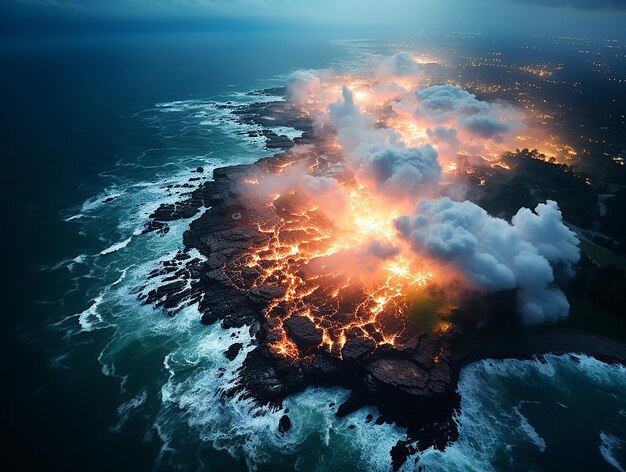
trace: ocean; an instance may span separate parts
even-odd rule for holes
[[[173,202],[189,189],[177,186],[195,177],[208,178],[215,167],[252,162],[268,153],[261,138],[249,138],[246,127],[236,124],[218,104],[254,101],[247,91],[282,85],[287,74],[298,69],[321,68],[351,62],[372,43],[300,32],[242,31],[203,33],[101,33],[11,39],[0,46],[3,117],[2,134],[5,271],[5,306],[2,339],[5,386],[2,405],[3,428],[8,433],[3,455],[20,459],[25,468],[107,470],[390,470],[389,450],[406,433],[396,425],[366,423],[365,417],[377,411],[368,407],[339,420],[332,405],[347,399],[347,390],[311,388],[286,400],[293,426],[285,436],[277,432],[281,412],[258,407],[243,398],[228,399],[223,393],[233,382],[244,355],[229,363],[222,353],[237,339],[250,351],[248,330],[201,326],[197,309],[192,305],[172,318],[137,299],[150,271],[180,248],[189,220],[176,221],[166,235],[141,234],[148,215],[162,203]],[[626,466],[626,369],[583,357],[578,361],[566,356],[546,356],[547,361],[483,361],[464,368],[458,388],[462,396],[458,441],[443,452],[428,450],[408,460],[403,470],[413,470],[416,457],[424,470],[623,470]]]

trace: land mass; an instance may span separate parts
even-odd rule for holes
[[[251,205],[242,192],[242,183],[259,175],[277,173],[288,163],[319,164],[319,156],[325,156],[321,171],[329,175],[335,171],[339,157],[315,138],[311,124],[283,101],[241,106],[231,105],[233,117],[240,123],[257,126],[259,131],[250,131],[266,137],[269,148],[283,151],[252,164],[232,166],[213,170],[213,179],[194,186],[186,198],[175,204],[164,204],[151,215],[145,231],[166,232],[170,221],[195,217],[183,237],[184,249],[151,273],[149,277],[161,280],[158,287],[142,295],[145,302],[160,306],[172,317],[183,307],[197,303],[203,324],[219,323],[226,328],[248,326],[256,345],[247,355],[239,372],[238,383],[225,394],[242,392],[260,404],[281,408],[285,398],[310,386],[340,386],[350,389],[351,394],[345,402],[337,406],[336,415],[343,417],[368,404],[377,407],[381,416],[366,421],[395,423],[407,429],[407,441],[401,441],[390,451],[394,468],[399,468],[410,454],[433,446],[442,450],[459,436],[453,416],[461,405],[457,385],[462,367],[479,360],[510,358],[542,360],[542,355],[549,353],[566,353],[590,355],[602,361],[626,364],[626,344],[582,331],[556,328],[531,331],[507,328],[483,337],[464,336],[461,326],[443,330],[432,330],[416,325],[404,330],[393,344],[377,344],[369,337],[356,332],[348,336],[339,353],[321,349],[323,332],[309,318],[291,314],[283,323],[284,330],[304,355],[296,358],[286,357],[271,349],[273,321],[264,315],[264,310],[281,292],[281,287],[272,284],[256,285],[250,290],[242,288],[254,274],[237,273],[241,283],[235,284],[225,267],[252,247],[267,244],[269,236],[259,230],[258,221],[271,221],[282,211],[289,211],[288,199],[273,207]],[[274,126],[290,126],[303,131],[302,137],[292,140],[271,130]],[[231,361],[241,355],[242,344],[234,343],[224,352]],[[277,427],[285,435],[296,419],[284,415]],[[468,311],[484,308],[486,302],[470,300],[463,310]],[[309,152],[290,152],[294,144],[309,144],[313,149]],[[492,304],[489,309],[501,310],[504,305]],[[273,90],[265,93],[283,93]]]

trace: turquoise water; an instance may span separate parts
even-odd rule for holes
[[[299,68],[318,68],[353,60],[359,51],[350,43],[306,35],[259,33],[94,36],[80,39],[60,38],[42,43],[26,41],[2,49],[2,61],[12,73],[2,77],[3,100],[11,120],[3,127],[4,185],[7,200],[5,259],[12,280],[5,286],[7,306],[3,345],[10,385],[1,409],[6,428],[11,432],[8,447],[28,464],[51,469],[134,470],[160,469],[257,470],[389,470],[389,450],[405,433],[394,425],[377,426],[364,420],[374,409],[364,409],[338,420],[330,403],[339,404],[349,393],[341,389],[310,389],[285,401],[294,426],[284,437],[276,431],[281,412],[256,407],[247,400],[224,398],[244,355],[229,363],[222,352],[237,339],[250,351],[248,330],[201,326],[195,306],[187,308],[173,318],[138,301],[138,289],[158,262],[178,250],[189,220],[175,222],[166,236],[140,233],[148,215],[160,204],[179,197],[166,186],[187,182],[196,166],[204,166],[206,179],[214,167],[254,161],[268,153],[215,105],[227,101],[246,102],[245,91],[281,84],[286,73]],[[583,358],[579,364],[566,357],[547,356],[548,362],[486,361],[465,368],[458,388],[463,397],[459,441],[443,452],[425,450],[418,458],[426,470],[622,470],[626,465],[626,369]],[[404,466],[411,471],[415,457]]]

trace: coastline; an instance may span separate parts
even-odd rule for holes
[[[460,369],[474,362],[490,359],[508,359],[531,360],[537,358],[541,360],[541,355],[548,354],[562,355],[560,354],[585,355],[609,364],[618,364],[626,366],[626,343],[589,332],[564,328],[541,328],[513,336],[502,336],[485,343],[479,343],[461,351],[456,355],[455,360]]]
[[[488,342],[479,342],[456,353],[452,346],[456,333],[410,332],[397,347],[386,346],[372,351],[361,338],[356,338],[340,359],[315,348],[318,333],[301,320],[295,320],[289,335],[298,340],[298,346],[311,353],[308,357],[294,361],[278,356],[268,348],[269,323],[263,316],[263,309],[276,295],[275,287],[263,286],[250,291],[235,288],[224,272],[225,265],[252,244],[262,244],[266,239],[253,223],[276,217],[265,210],[247,206],[240,192],[241,185],[256,172],[273,173],[294,159],[288,150],[296,144],[317,144],[310,125],[301,121],[294,123],[290,112],[274,102],[233,111],[243,122],[266,126],[269,121],[275,126],[274,116],[303,131],[303,137],[293,139],[267,132],[268,148],[284,150],[249,165],[230,166],[213,170],[213,180],[205,182],[181,202],[161,206],[151,216],[145,231],[167,232],[168,221],[190,218],[204,211],[183,235],[185,249],[149,276],[163,282],[145,297],[144,301],[164,308],[171,317],[182,307],[198,303],[203,325],[218,322],[226,328],[249,326],[256,345],[244,361],[237,386],[225,393],[230,397],[242,391],[259,403],[280,409],[284,398],[309,386],[344,386],[353,392],[346,401],[337,407],[336,416],[345,416],[367,405],[377,406],[381,416],[372,420],[379,424],[393,422],[407,429],[408,440],[398,442],[391,452],[393,467],[398,469],[412,453],[434,446],[442,450],[459,437],[454,415],[461,406],[457,386],[461,369],[469,364],[488,359],[517,359],[542,361],[543,354],[578,354],[585,354],[607,363],[626,365],[626,344],[586,332],[557,328],[544,328],[517,335],[496,337]],[[224,353],[231,360],[238,356],[241,346],[234,343]],[[286,413],[279,427],[282,434],[288,434],[289,418]],[[305,163],[312,156],[304,154],[298,157]],[[202,258],[190,256],[195,249]]]

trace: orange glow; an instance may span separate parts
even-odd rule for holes
[[[408,249],[408,244],[399,238],[394,225],[398,216],[410,214],[415,203],[386,198],[377,186],[367,187],[367,178],[359,174],[359,162],[351,159],[351,154],[368,153],[357,146],[369,142],[361,137],[365,134],[381,145],[392,144],[399,148],[431,145],[437,151],[442,177],[436,168],[436,185],[446,185],[458,179],[469,179],[482,187],[497,170],[510,168],[502,159],[502,153],[520,147],[536,148],[547,155],[576,156],[577,152],[543,129],[526,126],[522,110],[498,105],[488,108],[491,117],[504,125],[491,134],[474,132],[465,123],[469,112],[459,117],[445,110],[431,118],[414,93],[416,77],[364,78],[353,73],[328,77],[324,74],[297,103],[299,116],[310,116],[323,133],[318,144],[311,145],[318,154],[307,162],[306,151],[295,150],[284,155],[290,160],[271,167],[272,175],[289,181],[301,167],[307,178],[324,177],[338,186],[339,197],[345,198],[346,208],[333,215],[317,193],[323,185],[307,192],[300,180],[288,189],[265,190],[262,177],[246,179],[248,192],[258,190],[264,204],[249,213],[249,219],[260,235],[256,242],[225,263],[222,270],[228,282],[238,289],[256,295],[266,304],[263,313],[268,326],[268,346],[278,355],[294,359],[305,355],[284,328],[284,322],[292,316],[307,317],[322,333],[319,348],[338,358],[342,358],[342,349],[349,340],[357,337],[369,339],[377,346],[398,344],[407,327],[410,296],[450,277],[444,268]],[[353,114],[350,118],[367,130],[344,139],[331,120],[333,107],[341,108],[343,100]],[[450,322],[440,321],[434,330],[444,333],[453,328]],[[437,62],[435,58],[412,56],[418,64]],[[343,95],[343,86],[351,90],[352,98]],[[428,197],[437,198],[443,193],[435,190]],[[350,139],[358,144],[348,150]],[[333,165],[344,169],[332,172]],[[424,195],[431,188],[425,183]]]
[[[435,56],[434,56],[427,54],[412,54],[411,56],[414,61],[418,64],[442,64],[441,60]]]
[[[354,92],[354,97],[356,101],[361,102],[367,102],[369,98],[369,93],[365,91],[361,90],[358,90]]]
[[[377,263],[373,269],[358,266],[359,260],[365,256],[351,253],[355,248],[364,247],[371,239],[387,241],[396,238],[393,223],[397,215],[384,209],[374,208],[375,202],[362,186],[346,186],[350,209],[348,219],[339,225],[331,223],[311,202],[301,202],[297,193],[278,196],[269,204],[278,216],[269,223],[255,223],[260,234],[265,235],[265,242],[250,249],[223,267],[223,272],[232,285],[243,291],[261,291],[275,288],[279,294],[270,301],[263,313],[272,327],[270,348],[278,354],[292,359],[301,355],[296,344],[287,336],[282,323],[292,315],[306,316],[323,332],[321,347],[338,358],[349,336],[357,334],[371,339],[378,345],[393,344],[404,329],[409,294],[426,287],[433,279],[433,274],[424,263],[416,259],[410,260],[400,254]]]

